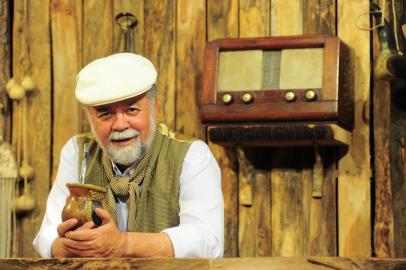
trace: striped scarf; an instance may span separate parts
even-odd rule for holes
[[[112,163],[108,154],[103,151],[102,156],[102,165],[110,184],[106,185],[107,192],[102,202],[102,207],[107,210],[117,225],[117,213],[115,196],[128,197],[128,214],[127,231],[135,231],[135,225],[137,210],[138,210],[141,196],[141,186],[156,143],[157,134],[155,132],[153,140],[143,156],[139,161],[134,172],[128,177],[115,176],[112,166]]]

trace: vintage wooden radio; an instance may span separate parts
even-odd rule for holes
[[[295,126],[308,128],[307,134],[314,133],[315,129],[309,129],[309,127],[332,125],[348,131],[353,129],[354,109],[351,56],[349,48],[335,36],[317,35],[319,36],[297,36],[254,38],[222,39],[208,42],[206,46],[204,64],[201,103],[201,120],[208,127],[209,135],[213,140],[213,136],[219,140],[240,140],[235,135],[250,127],[255,128],[266,127],[267,131],[262,128],[262,133],[274,132],[286,127],[293,131]],[[316,134],[314,139],[309,135],[309,140],[318,140]],[[242,139],[249,140],[244,134]],[[258,139],[253,135],[251,139]]]

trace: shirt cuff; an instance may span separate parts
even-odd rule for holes
[[[220,258],[223,256],[219,241],[216,240],[214,236],[210,235],[202,229],[192,225],[184,225],[176,227],[170,228],[161,231],[168,235],[172,243],[175,258]]]
[[[58,236],[56,229],[52,230],[43,231],[37,235],[33,242],[33,245],[35,249],[39,254],[41,257],[46,258],[51,258],[52,256],[52,245],[54,241]]]

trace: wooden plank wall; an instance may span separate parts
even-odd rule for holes
[[[24,76],[31,75],[37,87],[28,100],[28,151],[30,158],[29,162],[33,167],[35,171],[35,178],[30,184],[30,191],[35,197],[36,203],[36,207],[33,212],[20,218],[18,224],[18,230],[17,234],[20,239],[18,245],[14,245],[14,256],[35,256],[31,243],[35,232],[40,226],[46,202],[44,199],[48,194],[50,186],[51,151],[51,108],[52,104],[51,95],[51,50],[49,1],[27,1],[25,6],[23,1],[14,1],[13,44],[12,52],[13,66],[12,73],[16,81],[20,83]],[[16,127],[20,118],[20,104],[14,101],[13,108],[13,127]],[[13,141],[16,142],[16,135],[13,131]],[[26,63],[31,63],[31,67],[27,68]]]
[[[224,231],[225,235],[225,250],[224,255],[227,257],[234,257],[239,255],[238,237],[239,219],[238,211],[239,206],[238,175],[238,167],[235,149],[227,148],[222,147],[209,142],[209,145],[220,166],[221,170],[225,212],[225,227]],[[215,0],[207,0],[207,40],[210,41],[220,38],[227,38],[238,37],[238,1],[234,0],[219,1]]]
[[[0,3],[0,40],[2,40],[0,47],[0,136],[6,141],[10,141],[11,126],[10,119],[10,103],[7,97],[5,86],[8,80],[10,79],[11,71],[11,16],[9,15],[11,11],[10,2],[7,0],[2,0]]]
[[[406,130],[405,126],[406,98],[404,81],[398,79],[391,82],[380,80],[374,77],[373,84],[373,106],[374,146],[375,194],[376,192],[375,211],[375,221],[374,242],[375,252],[378,257],[402,257],[406,255],[406,246],[396,239],[405,239],[406,232],[405,228],[406,220],[403,214],[394,214],[397,213],[405,213],[406,205],[404,200],[406,193],[404,182],[406,178],[406,150],[405,146]],[[406,18],[405,14],[406,4],[402,1],[395,1],[395,7],[397,14],[398,32],[400,44],[400,48],[404,51],[405,45],[405,40],[402,36],[401,25],[406,23]],[[376,60],[379,56],[382,48],[379,43],[377,31],[374,31],[373,53]],[[385,16],[392,24],[395,20],[392,11],[391,2],[387,2]],[[385,1],[376,1],[382,7]]]
[[[352,48],[353,52],[354,82],[355,122],[352,134],[352,141],[347,153],[339,162],[338,171],[338,201],[339,255],[344,256],[366,256],[371,255],[371,211],[370,207],[371,203],[371,181],[370,152],[370,131],[369,127],[370,85],[370,32],[362,30],[356,27],[356,22],[367,28],[369,27],[369,16],[359,16],[363,12],[368,12],[370,3],[366,0],[361,1],[338,1],[337,12],[337,35]]]
[[[20,80],[23,75],[19,64],[25,35],[29,41],[33,76],[39,86],[30,105],[31,150],[37,175],[32,184],[38,204],[35,212],[21,218],[19,256],[34,256],[31,241],[39,227],[44,211],[46,196],[58,165],[60,148],[72,135],[89,129],[84,115],[73,96],[75,75],[81,67],[94,59],[114,52],[121,33],[113,18],[120,12],[132,12],[139,22],[135,32],[136,41],[135,52],[144,54],[154,63],[159,73],[158,82],[160,110],[159,119],[189,135],[205,138],[199,119],[199,101],[204,43],[218,38],[327,33],[340,36],[354,51],[356,122],[351,145],[344,157],[340,159],[339,149],[324,147],[265,148],[243,149],[225,148],[208,142],[222,169],[222,182],[225,204],[225,256],[279,256],[322,255],[371,256],[371,176],[369,129],[370,49],[369,32],[354,28],[354,22],[360,14],[369,11],[369,0],[305,0],[160,0],[85,0],[27,1],[29,14],[21,13],[25,0],[14,0],[13,58],[13,76]],[[323,180],[322,198],[312,198],[311,192],[314,179],[321,176]],[[14,104],[14,125],[18,124],[18,104]],[[395,193],[392,200],[399,203],[402,193]],[[404,150],[396,152],[399,159],[404,158]],[[359,19],[368,24],[370,19],[366,16]],[[396,235],[404,235],[401,230]]]

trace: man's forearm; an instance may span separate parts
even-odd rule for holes
[[[169,237],[166,233],[149,233],[131,232],[127,232],[127,245],[125,255],[125,257],[174,257],[174,253],[171,241]]]

